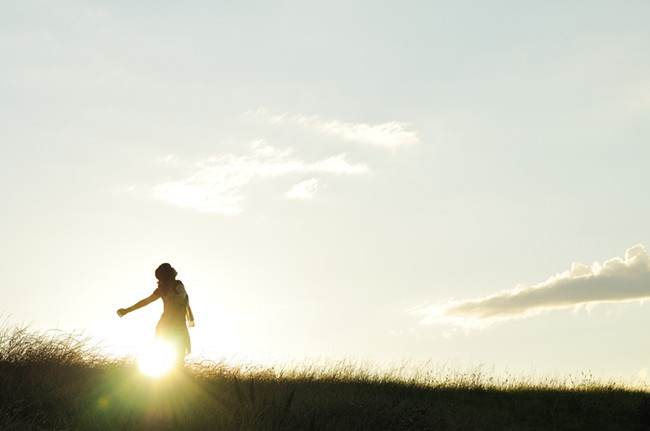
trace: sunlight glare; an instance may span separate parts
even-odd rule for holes
[[[158,377],[168,372],[173,368],[175,360],[175,353],[173,347],[167,343],[160,341],[156,341],[146,349],[142,351],[138,357],[138,365],[140,372],[150,377]]]

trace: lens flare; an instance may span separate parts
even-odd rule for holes
[[[156,341],[146,349],[143,350],[138,357],[138,365],[140,372],[150,377],[159,377],[166,373],[172,369],[176,360],[174,348],[170,344],[160,341]]]

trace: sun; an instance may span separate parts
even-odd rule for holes
[[[145,349],[142,350],[138,356],[138,365],[140,372],[150,377],[158,377],[163,375],[172,369],[176,361],[175,352],[172,346],[164,341],[157,340]]]

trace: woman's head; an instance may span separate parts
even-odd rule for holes
[[[162,282],[166,282],[173,281],[177,274],[176,270],[168,263],[163,263],[157,268],[155,272],[155,276],[158,280]]]

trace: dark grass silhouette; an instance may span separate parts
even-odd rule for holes
[[[97,348],[89,347],[84,337],[53,332],[40,333],[17,327],[5,327],[0,333],[0,430],[375,430],[600,430],[650,430],[650,393],[622,385],[597,382],[585,375],[577,381],[530,383],[522,380],[496,382],[480,370],[433,378],[404,379],[389,373],[375,373],[345,363],[280,369],[230,365],[206,361],[192,363],[184,372],[174,372],[162,379],[150,379],[139,374],[132,358],[112,359]]]

